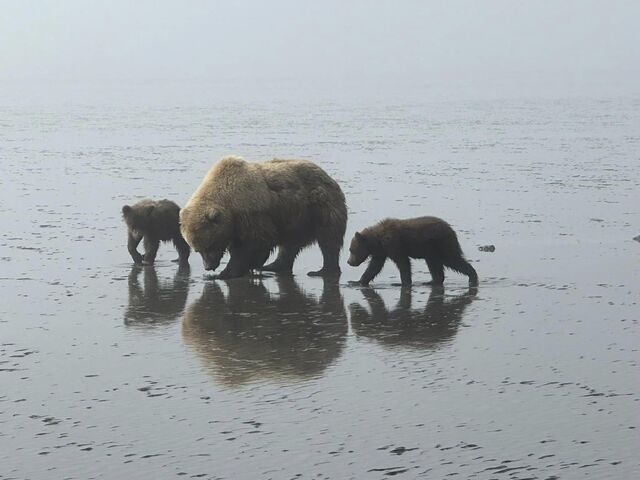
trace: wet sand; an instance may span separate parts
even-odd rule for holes
[[[214,104],[197,107],[2,107],[0,212],[4,225],[0,241],[0,478],[329,478],[628,479],[638,477],[640,375],[640,245],[632,239],[640,233],[640,102],[636,100],[542,100],[363,105]],[[452,223],[481,280],[478,290],[468,288],[465,277],[448,272],[444,290],[421,285],[430,279],[426,265],[414,261],[414,287],[401,293],[397,270],[390,262],[368,290],[349,286],[363,271],[346,265],[338,283],[305,276],[321,262],[317,247],[305,251],[296,263],[294,279],[272,277],[216,281],[207,278],[197,255],[183,270],[169,261],[176,256],[170,245],[162,245],[155,268],[131,265],[120,206],[143,197],[169,198],[183,205],[213,161],[231,152],[256,160],[275,156],[308,158],[319,163],[342,184],[350,210],[347,237],[385,216],[437,215]],[[494,253],[477,250],[488,243],[497,246]]]

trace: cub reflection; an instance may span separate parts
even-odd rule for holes
[[[358,303],[350,304],[351,322],[353,330],[356,335],[372,339],[385,346],[394,347],[398,346],[414,348],[435,348],[454,337],[462,320],[465,310],[475,297],[477,292],[476,288],[469,288],[468,292],[457,296],[445,297],[443,287],[433,287],[423,310],[412,309],[412,294],[410,289],[402,289],[400,298],[395,308],[389,311],[379,294],[374,289],[367,289],[361,290],[370,308],[370,313]]]
[[[321,374],[327,367],[339,357],[344,347],[348,327],[344,303],[337,282],[324,280],[322,295],[319,300],[303,292],[292,277],[277,277],[278,294],[273,294],[260,282],[244,279],[236,279],[227,283],[228,294],[224,294],[218,282],[207,283],[200,298],[188,307],[183,318],[182,329],[184,341],[200,360],[207,371],[217,382],[230,387],[237,387],[258,380],[291,380],[302,379]]]
[[[149,328],[159,325],[165,325],[175,320],[184,311],[189,289],[190,268],[187,262],[179,266],[172,281],[166,281],[160,282],[154,266],[144,266],[135,264],[132,268],[128,278],[129,304],[125,312],[124,325]],[[144,271],[144,288],[140,282],[140,275]]]

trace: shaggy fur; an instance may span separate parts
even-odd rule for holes
[[[347,218],[345,199],[339,185],[313,162],[296,160],[273,160],[262,163],[249,163],[238,157],[226,157],[213,166],[180,213],[181,230],[185,239],[202,257],[206,270],[216,270],[225,251],[229,249],[230,259],[225,269],[219,274],[218,278],[231,278],[245,275],[253,268],[286,273],[291,272],[296,257],[303,248],[317,241],[323,255],[323,268],[309,275],[322,275],[339,274],[339,253],[342,247]],[[277,258],[270,265],[262,266],[277,245],[279,249]]]
[[[151,200],[143,200],[131,206],[127,205],[122,207],[123,218],[128,228],[128,250],[133,260],[137,264],[144,263],[153,265],[161,241],[172,241],[180,257],[175,261],[187,262],[190,254],[190,248],[180,233],[179,220],[180,207],[173,202],[165,199],[157,201]],[[144,256],[137,251],[137,247],[143,238],[145,252]]]
[[[432,277],[431,284],[440,285],[444,282],[444,266],[468,276],[470,286],[478,285],[478,276],[473,267],[465,260],[455,232],[447,222],[435,217],[420,217],[406,220],[394,219],[386,219],[373,226],[355,234],[350,247],[349,266],[359,266],[371,255],[371,260],[359,283],[366,285],[380,272],[387,258],[391,259],[397,266],[400,272],[402,286],[411,286],[411,267],[410,258],[425,259]]]

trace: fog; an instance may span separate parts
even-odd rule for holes
[[[640,40],[637,27],[640,20],[640,2],[568,1],[564,2],[458,1],[451,2],[395,1],[368,2],[360,0],[312,2],[286,1],[192,2],[138,1],[89,2],[70,0],[4,2],[0,19],[0,80],[18,92],[31,90],[27,86],[44,81],[66,84],[125,83],[243,82],[253,87],[289,81],[295,89],[304,84],[312,90],[367,89],[390,91],[394,88],[436,86],[471,88],[470,96],[505,94],[606,94],[621,95],[636,93],[640,77]]]

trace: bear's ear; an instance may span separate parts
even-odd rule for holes
[[[211,209],[207,211],[206,216],[207,220],[211,223],[215,223],[219,220],[220,214],[220,212],[214,209]]]
[[[355,235],[355,237],[358,241],[363,242],[365,241],[365,239],[364,235],[360,232],[356,232]]]
[[[129,215],[130,214],[132,210],[131,206],[127,205],[124,205],[122,208],[122,213],[125,217]]]
[[[151,215],[155,207],[154,205],[150,205],[144,208],[143,214],[147,216]]]

